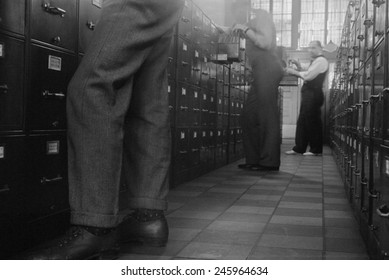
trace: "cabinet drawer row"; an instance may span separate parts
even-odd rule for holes
[[[32,0],[28,2],[24,0],[2,0],[0,4],[0,29],[25,36],[26,10],[26,3],[29,3],[31,12],[30,17],[30,35],[32,40],[59,47],[75,53],[77,48],[79,52],[85,52],[96,25],[100,17],[103,0],[54,0],[50,1],[46,0]],[[78,40],[79,44],[78,48],[76,45]],[[79,34],[78,38],[74,34]]]

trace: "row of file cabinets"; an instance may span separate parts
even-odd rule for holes
[[[171,115],[171,127],[194,126],[211,126],[219,128],[228,126],[235,127],[240,126],[240,116],[243,108],[247,93],[246,91],[237,87],[231,87],[224,85],[217,87],[217,91],[212,91],[207,89],[203,89],[189,84],[169,80],[168,86],[168,90]]]
[[[362,235],[366,243],[370,257],[374,259],[389,259],[389,146],[372,140],[357,133],[353,133],[343,128],[335,128],[332,137],[333,148],[345,185],[345,189],[359,224]]]
[[[385,73],[385,67],[383,67],[385,61],[382,57],[387,56],[388,50],[384,39],[376,50],[376,55],[372,57],[366,62],[365,67],[361,69],[347,82],[343,88],[336,88],[332,91],[331,100],[331,110],[332,116],[336,125],[346,127],[351,131],[356,131],[368,137],[370,136],[377,139],[389,140],[389,117],[388,113],[389,109],[389,92],[385,85],[388,81],[389,73]]]
[[[388,27],[386,22],[387,12],[387,5],[386,1],[363,0],[359,1],[350,1],[348,12],[347,10],[345,25],[343,30],[342,45],[342,55],[348,59],[338,61],[344,67],[348,69],[349,75],[353,75],[355,70],[361,68],[368,58],[373,54],[374,50],[384,38]]]
[[[219,32],[216,26],[208,16],[197,6],[193,2],[188,0],[184,0],[184,7],[181,16],[177,25],[177,33],[179,37],[191,42],[198,48],[209,54],[215,51],[218,42]]]
[[[32,0],[28,1],[24,0],[2,0],[0,4],[0,29],[18,36],[26,37],[29,36],[32,42],[40,43],[64,50],[73,53],[84,53],[93,34],[96,25],[100,18],[103,0]]]
[[[26,70],[24,53],[25,41],[0,33],[0,131],[11,131],[27,129],[31,131],[62,130],[66,128],[66,118],[65,111],[67,86],[81,58],[77,56],[39,45],[31,44],[30,49],[31,55]],[[231,87],[233,93],[238,87],[232,85],[240,85],[245,75],[238,72],[241,64],[229,65],[219,65],[203,61],[198,66],[200,70],[186,76],[182,76],[185,72],[178,68],[178,88],[174,79],[170,79],[168,90],[171,106],[175,108],[175,98],[179,99],[176,113],[185,112],[194,109],[193,113],[199,115],[197,110],[203,110],[211,115],[211,119],[215,117],[216,112],[222,112],[221,106],[227,102],[221,100],[223,96],[227,96]],[[198,118],[192,122],[185,118],[178,118],[184,122],[177,125],[209,125],[216,124],[216,120],[199,123]],[[235,115],[235,111],[239,111],[243,105],[243,99],[232,93],[234,99],[231,114]],[[208,69],[208,74],[211,68],[215,70],[212,75],[200,75],[207,78],[198,77],[194,80],[190,79],[194,73],[201,72],[204,67]],[[30,74],[30,83],[24,83],[24,75],[27,69]],[[173,66],[167,73],[176,72]],[[175,77],[171,73],[168,77]],[[28,117],[24,116],[25,112]]]
[[[173,158],[173,181],[175,185],[189,180],[211,171],[218,167],[237,160],[243,157],[244,153],[243,151],[242,130],[240,127],[232,128],[224,128],[220,129],[210,128],[183,127],[174,129],[174,147]]]
[[[177,36],[175,47],[177,48],[172,48],[169,58],[168,73],[168,77],[183,82],[189,83],[199,87],[215,90],[215,86],[226,85],[244,85],[250,81],[246,77],[248,74],[249,70],[246,66],[246,61],[237,62],[230,65],[216,64],[211,61],[211,53],[200,48],[192,42]]]
[[[16,136],[1,136],[0,141],[0,221],[1,226],[0,237],[0,258],[8,257],[14,253],[22,250],[42,241],[50,235],[55,235],[56,231],[62,229],[68,224],[68,220],[61,220],[68,216],[67,212],[69,207],[68,203],[67,172],[67,158],[66,135],[63,133],[54,135]],[[55,219],[56,226],[50,227],[46,224],[46,229],[40,232],[38,228],[43,229],[46,223],[54,224]]]
[[[27,65],[31,83],[26,83],[25,55],[25,41],[2,34],[0,34],[0,127],[0,131],[11,131],[22,130],[26,128],[31,131],[54,130],[62,130],[66,128],[66,116],[65,111],[67,86],[77,66],[77,56],[38,45],[30,44],[30,58]]]

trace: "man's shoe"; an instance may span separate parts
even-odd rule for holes
[[[243,169],[249,169],[255,165],[253,164],[249,164],[245,163],[247,164],[240,164],[239,163],[238,168]]]
[[[323,154],[319,153],[306,152],[302,154],[305,156],[320,156]]]
[[[120,238],[119,239],[121,243],[128,243],[132,242],[141,243],[142,245],[146,245],[156,247],[161,247],[166,246],[168,239],[169,232],[168,227],[167,221],[164,215],[164,210],[146,209],[135,209],[135,211],[124,218],[123,222],[118,226]]]
[[[293,150],[288,150],[290,151],[286,151],[285,154],[290,155],[297,155],[298,153]]]
[[[28,253],[24,256],[25,259],[34,260],[76,260],[95,259],[114,258],[119,250],[117,243],[117,231],[110,229],[98,229],[100,230],[100,234],[96,235],[87,230],[89,227],[79,226],[72,226],[65,235],[48,244],[41,249],[34,252]]]
[[[272,167],[257,165],[253,165],[250,169],[250,170],[255,171],[279,171],[279,167]]]

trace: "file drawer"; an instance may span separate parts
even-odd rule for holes
[[[76,47],[77,21],[77,13],[76,0],[31,0],[31,38],[43,42],[67,49],[74,52]]]
[[[69,55],[33,45],[31,50],[32,56],[30,65],[32,74],[32,82],[29,97],[28,124],[31,130],[52,130],[65,129],[66,125],[66,94],[68,84],[73,75],[77,65],[77,61],[75,56]]]
[[[23,78],[24,70],[24,42],[0,34],[0,130],[21,130],[23,127],[24,107],[23,100],[24,82]]]
[[[2,29],[20,34],[24,35],[25,29],[24,31],[25,21],[25,0],[0,0],[0,29]]]
[[[79,52],[84,53],[87,49],[88,45],[91,41],[96,26],[99,21],[101,14],[103,0],[79,0]]]

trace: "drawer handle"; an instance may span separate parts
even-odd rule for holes
[[[378,215],[381,217],[389,218],[389,209],[387,205],[385,204],[383,205],[382,205],[376,209]]]
[[[10,190],[9,185],[7,184],[0,186],[0,193],[7,192],[11,191]]]
[[[180,106],[180,109],[184,111],[189,109],[187,108],[189,107],[182,106]]]
[[[53,43],[58,44],[61,42],[61,37],[59,36],[57,36],[52,39]]]
[[[65,94],[61,92],[55,93],[47,91],[49,90],[45,90],[42,92],[42,96],[46,98],[51,97],[52,97],[56,98],[61,99],[65,98]]]
[[[372,2],[375,6],[379,8],[381,5],[385,3],[385,0],[372,0]]]
[[[376,29],[375,36],[383,36],[384,35],[384,31],[377,31]]]
[[[90,30],[94,30],[96,25],[96,24],[92,22],[94,21],[88,21],[86,25],[87,25],[87,26]]]
[[[45,177],[42,177],[40,181],[42,185],[46,185],[45,184],[57,182],[63,180],[63,177],[60,175],[56,175],[58,176],[50,179],[49,179]]]
[[[182,17],[181,20],[186,23],[190,22],[190,19],[186,18],[187,17]]]
[[[0,93],[5,94],[7,94],[9,89],[7,85],[8,84],[4,84],[0,85]]]
[[[173,61],[173,57],[168,57],[168,61],[171,62]]]
[[[182,61],[182,65],[185,66],[189,65],[189,63],[184,61]]]
[[[59,126],[60,122],[59,121],[55,121],[53,122],[52,123],[52,127],[57,128]]]
[[[187,151],[179,151],[180,154],[187,154],[189,152]]]
[[[51,6],[50,3],[44,3],[43,6],[44,10],[49,13],[51,14],[58,15],[61,17],[64,17],[66,13],[66,10],[63,9],[58,7]]]

